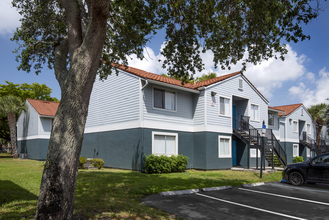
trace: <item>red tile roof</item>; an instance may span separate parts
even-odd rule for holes
[[[296,104],[288,105],[281,106],[269,107],[271,106],[267,107],[270,108],[278,110],[283,111],[285,112],[285,116],[289,115],[290,114],[299,107],[303,105],[302,103],[298,103],[300,104]],[[279,112],[279,116],[281,116],[284,114],[280,113]]]
[[[122,70],[133,74],[146,79],[149,79],[157,81],[174,85],[187,88],[196,90],[201,87],[208,86],[210,85],[224,80],[237,75],[242,74],[240,71],[225,75],[210,79],[193,84],[191,83],[185,83],[183,86],[180,80],[178,80],[152,73],[141,70],[136,68],[130,67],[128,65],[127,69],[125,66],[112,63],[112,66],[116,67]],[[257,89],[246,77],[245,78],[256,91],[268,102],[268,101]]]
[[[39,115],[48,116],[55,116],[55,114],[58,108],[59,104],[60,103],[54,102],[53,102],[41,100],[27,99],[27,100],[38,113]]]

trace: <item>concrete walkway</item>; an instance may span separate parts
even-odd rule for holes
[[[260,168],[259,166],[257,170],[256,167],[250,167],[249,169],[242,167],[232,167],[231,170],[236,171],[249,171],[253,172],[260,173]],[[272,172],[283,171],[284,168],[280,167],[274,167],[274,169],[271,168],[273,167],[265,167],[265,170],[263,170],[263,173],[270,173]]]

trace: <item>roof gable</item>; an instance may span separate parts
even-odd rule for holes
[[[286,105],[282,106],[268,107],[270,108],[282,111],[286,112],[285,113],[285,115],[283,113],[279,113],[279,116],[284,116],[282,115],[287,116],[293,112],[298,108],[304,104],[300,103],[298,104]]]
[[[27,100],[38,113],[39,115],[46,116],[55,116],[57,109],[58,109],[59,103],[55,102],[53,102],[41,100],[27,99]]]

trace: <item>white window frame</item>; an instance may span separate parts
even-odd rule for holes
[[[307,157],[311,157],[311,153],[310,149],[306,147],[306,151]]]
[[[239,82],[238,87],[238,89],[241,90],[243,90],[243,80],[241,79],[239,79],[238,84]]]
[[[312,130],[311,128],[311,124],[307,124],[306,128],[307,130],[307,134],[311,134]],[[309,129],[308,130],[308,128],[309,128]]]
[[[218,158],[232,158],[232,149],[231,151],[232,147],[231,136],[225,136],[219,135],[218,138]],[[228,139],[229,141],[229,154],[227,155],[221,155],[220,150],[220,139]]]
[[[155,154],[154,152],[154,149],[155,145],[154,147],[155,141],[154,137],[155,135],[168,136],[174,136],[175,138],[175,154],[173,155],[178,155],[178,133],[162,132],[160,132],[152,131],[152,154]],[[163,155],[170,156],[172,155],[162,154],[156,154],[157,155]]]
[[[260,106],[256,104],[251,103],[250,106],[250,119],[251,121],[255,121],[259,122],[260,120]],[[258,108],[258,119],[253,119],[252,116],[252,106],[257,106]]]
[[[256,153],[256,148],[251,148],[250,151],[250,158],[256,158],[257,154]],[[257,148],[258,152],[258,156],[260,159],[261,153],[259,149],[258,149]]]
[[[275,127],[275,117],[274,113],[268,113],[268,126]],[[270,117],[269,116],[270,114],[273,115],[273,125],[270,125],[269,120]]]
[[[293,144],[293,151],[292,154],[293,152],[293,157],[299,156],[299,144]],[[294,154],[294,147],[297,146],[297,155]]]
[[[298,133],[298,125],[298,121],[294,120],[292,123],[292,130],[294,133]],[[297,124],[296,128],[297,130],[294,130],[294,125],[295,121]]]
[[[219,96],[218,99],[219,106],[218,113],[220,116],[228,117],[231,118],[232,116],[231,107],[232,109],[231,104],[231,98],[223,96]],[[220,102],[220,98],[228,99],[229,100],[229,104],[228,115],[222,114],[220,112],[221,103]]]
[[[157,87],[155,86],[153,87],[152,88],[152,108],[158,110],[173,112],[177,112],[177,92],[175,90],[171,90],[166,88]],[[164,90],[166,93],[166,91],[171,93],[175,93],[175,110],[166,109],[164,108],[165,109],[161,108],[158,108],[154,106],[154,101],[155,97],[154,93],[154,89]]]

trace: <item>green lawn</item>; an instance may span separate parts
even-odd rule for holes
[[[150,175],[137,172],[109,169],[104,169],[100,170],[79,170],[74,204],[76,217],[90,219],[106,218],[117,219],[170,219],[170,214],[140,204],[141,198],[150,194],[168,191],[201,188],[205,187],[224,186],[228,185],[237,186],[248,183],[264,181],[279,181],[281,178],[281,172],[263,175],[263,179],[259,179],[259,174],[250,172],[228,171],[214,171],[204,172],[192,170],[183,173],[161,174],[156,174]],[[0,154],[0,219],[33,219],[35,213],[43,167],[43,162],[31,160],[13,160],[9,154]]]

